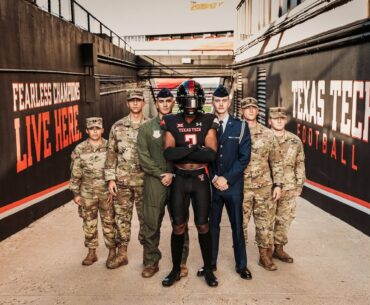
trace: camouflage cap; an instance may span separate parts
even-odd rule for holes
[[[127,100],[135,99],[139,99],[144,100],[144,95],[142,90],[136,89],[135,90],[129,91],[127,95]]]
[[[252,106],[258,108],[259,108],[258,103],[258,102],[255,98],[251,97],[245,97],[247,98],[243,98],[240,103],[242,109],[247,108],[245,107]]]
[[[285,107],[270,107],[269,110],[269,117],[273,119],[282,118],[286,118],[287,116],[287,111]]]
[[[86,118],[86,128],[90,128],[94,127],[103,128],[103,119],[100,117],[89,117],[91,118]]]

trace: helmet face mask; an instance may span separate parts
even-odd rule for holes
[[[180,110],[184,112],[187,115],[195,115],[198,111],[202,110],[205,101],[204,92],[200,84],[193,80],[184,81],[178,88],[176,100],[179,106]]]

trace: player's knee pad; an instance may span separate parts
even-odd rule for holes
[[[197,229],[199,234],[204,234],[208,233],[209,229],[209,225],[207,222],[206,224],[200,225],[196,225]]]
[[[177,235],[181,235],[185,233],[186,229],[186,223],[178,225],[173,224],[172,226],[173,228],[173,233]]]

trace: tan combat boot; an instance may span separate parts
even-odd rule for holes
[[[96,253],[96,249],[91,248],[90,247],[87,255],[83,261],[82,260],[82,265],[88,266],[91,265],[98,260]]]
[[[112,263],[116,255],[116,248],[109,248],[109,252],[106,262],[106,266],[109,268],[108,266]]]
[[[274,264],[269,256],[268,252],[268,248],[265,248],[259,247],[259,251],[260,257],[259,262],[258,264],[264,268],[269,271],[273,271],[277,270],[277,268],[275,264]]]
[[[120,246],[119,248],[118,246],[118,251],[116,256],[114,258],[109,264],[107,262],[107,268],[111,269],[115,269],[123,265],[127,265],[128,263],[127,250],[127,246]]]
[[[283,245],[275,245],[275,250],[273,254],[273,258],[274,257],[286,263],[293,263],[293,258],[283,250]]]
[[[271,246],[267,249],[267,253],[270,259],[271,260],[272,260],[273,254],[273,246]]]
[[[180,267],[180,277],[186,277],[188,274],[188,269],[186,265],[187,264],[181,264]]]
[[[147,278],[148,278],[152,277],[155,273],[159,271],[159,269],[158,264],[156,264],[151,266],[149,265],[145,266],[142,272],[142,277]]]

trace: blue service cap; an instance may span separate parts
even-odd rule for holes
[[[227,90],[223,85],[219,85],[216,89],[213,94],[213,96],[217,97],[221,97],[221,98],[229,96],[229,94]]]
[[[166,88],[162,88],[159,92],[158,91],[157,98],[164,98],[173,97],[173,95],[170,90]]]

